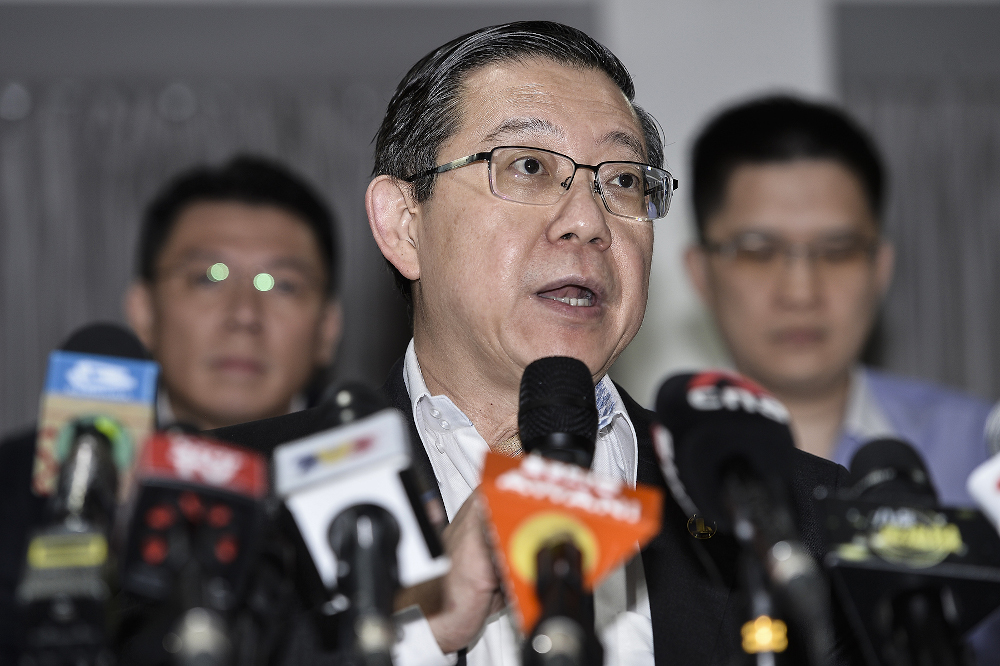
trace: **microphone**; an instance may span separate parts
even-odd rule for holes
[[[522,378],[518,414],[519,435],[527,455],[517,459],[488,452],[480,488],[490,518],[497,562],[508,598],[523,633],[528,636],[521,651],[524,664],[602,664],[604,651],[595,635],[592,592],[594,585],[629,556],[638,542],[641,546],[658,532],[662,497],[656,488],[640,487],[632,491],[619,481],[588,471],[594,454],[598,423],[594,384],[587,366],[574,358],[552,357],[529,363]]]
[[[714,371],[671,376],[660,388],[655,408],[660,427],[654,427],[654,441],[667,484],[678,505],[690,516],[689,529],[698,525],[697,538],[710,538],[716,532],[736,539],[740,546],[740,582],[748,598],[751,618],[742,628],[744,651],[766,662],[789,648],[786,623],[774,616],[779,612],[800,628],[807,660],[814,664],[826,664],[834,646],[827,585],[819,566],[800,541],[789,497],[794,444],[788,425],[788,414],[783,405],[756,384],[737,374]]]
[[[870,665],[928,663],[945,666],[973,663],[960,638],[1000,603],[1000,538],[978,510],[941,508],[927,469],[917,451],[901,440],[883,439],[867,443],[856,454],[850,465],[852,488],[826,500],[828,552],[824,562],[857,636],[864,657]]]
[[[127,475],[133,458],[136,438],[151,428],[157,364],[145,360],[145,349],[131,333],[115,325],[95,324],[79,330],[58,350],[50,355],[37,443],[33,487],[36,493],[48,496],[46,524],[30,537],[24,573],[15,593],[26,618],[26,658],[41,663],[100,663],[109,658],[111,575],[113,563],[109,547],[120,477]]]
[[[536,453],[547,459],[560,461],[589,470],[594,454],[599,419],[593,381],[587,366],[579,360],[566,357],[549,357],[534,361],[525,368],[520,385],[518,427],[523,449],[528,454]],[[571,534],[553,535],[537,551],[536,594],[541,606],[540,618],[523,649],[523,661],[526,666],[561,663],[600,666],[603,662],[603,649],[594,629],[593,593],[583,590],[582,552]]]
[[[128,663],[239,664],[251,658],[254,632],[242,602],[247,579],[259,548],[265,520],[263,501],[268,492],[268,468],[265,456],[175,428],[155,434],[144,444],[127,504],[120,571],[122,590],[135,602],[125,606],[118,638],[122,661]]]
[[[451,567],[431,518],[441,520],[445,514],[438,498],[429,497],[412,463],[411,448],[404,419],[395,409],[381,409],[382,399],[365,387],[354,385],[330,391],[327,420],[345,424],[274,448],[275,487],[291,517],[294,535],[306,552],[307,578],[315,578],[328,593],[317,600],[314,594],[306,599],[317,605],[328,648],[337,647],[349,653],[352,659],[368,665],[389,664],[394,635],[390,618],[395,594],[400,587],[408,588],[442,576]]]
[[[75,419],[101,417],[112,421],[121,445],[115,448],[116,463],[120,471],[129,470],[138,443],[143,441],[153,430],[155,422],[155,399],[159,366],[150,360],[142,344],[130,331],[114,324],[97,323],[83,327],[70,336],[60,349],[50,353],[42,402],[32,483],[36,495],[49,497],[53,493],[62,458],[69,449],[68,443]]]

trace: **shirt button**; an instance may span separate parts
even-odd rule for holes
[[[442,419],[441,424],[442,429],[447,430],[451,429],[450,428],[450,424],[447,420],[443,420]]]
[[[434,419],[439,418],[441,414],[438,410],[434,409],[430,410],[430,414]]]
[[[444,453],[445,449],[445,447],[443,441],[439,438],[435,438],[435,446],[439,453]]]

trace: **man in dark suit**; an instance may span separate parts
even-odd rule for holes
[[[376,138],[375,172],[365,204],[374,237],[413,309],[413,338],[404,358],[395,367],[382,391],[412,422],[416,458],[435,479],[450,521],[443,537],[454,566],[441,583],[442,609],[426,617],[416,606],[399,614],[400,638],[394,654],[397,664],[519,663],[519,650],[490,556],[476,492],[486,451],[520,454],[517,432],[518,390],[524,367],[538,358],[557,355],[581,359],[592,372],[601,417],[593,469],[628,483],[664,484],[649,437],[652,416],[606,377],[608,370],[639,329],[645,309],[655,220],[665,215],[676,181],[662,169],[662,142],[652,118],[633,103],[634,89],[629,73],[612,53],[583,33],[556,23],[507,24],[477,31],[438,48],[415,65],[398,86]],[[713,585],[698,558],[697,547],[732,573],[733,553],[722,539],[700,546],[685,528],[688,518],[669,500],[660,537],[595,591],[595,615],[610,664],[725,663],[739,651],[739,629],[744,617],[729,582]],[[797,451],[795,488],[805,539],[815,553],[819,550],[817,521],[807,495],[816,484],[837,487],[843,469]],[[309,433],[311,414],[304,413],[218,431],[219,437],[266,447]]]

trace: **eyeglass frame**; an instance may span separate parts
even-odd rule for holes
[[[776,254],[789,263],[796,258],[801,257],[812,263],[822,259],[818,245],[830,238],[799,242],[792,242],[778,235],[755,231],[747,231],[736,235],[725,241],[714,241],[706,238],[701,244],[702,249],[709,253],[716,254],[726,260],[731,261],[735,259],[739,250],[738,243],[749,236],[759,235],[771,242],[777,242]],[[858,234],[859,248],[864,256],[870,261],[874,258],[883,242],[882,238],[878,235],[865,239]]]
[[[641,221],[652,221],[666,217],[674,193],[679,188],[679,181],[667,170],[644,163],[626,160],[609,160],[593,165],[578,163],[567,155],[551,150],[531,146],[509,145],[502,145],[485,152],[480,152],[460,158],[401,179],[405,182],[412,183],[423,178],[463,167],[477,162],[486,161],[488,166],[490,190],[493,195],[503,200],[526,205],[554,205],[571,187],[580,168],[591,170],[595,175],[593,191],[600,195],[601,200],[607,212],[619,218]],[[495,191],[492,173],[493,152],[505,149],[520,149],[541,151],[567,159],[574,167],[573,172],[568,179],[562,183],[564,189],[557,200],[551,203],[534,203],[518,201],[501,195]],[[666,209],[662,216],[655,218],[630,216],[617,213],[611,210],[597,177],[598,171],[601,167],[608,164],[629,164],[656,170],[665,174],[664,180],[670,184]]]

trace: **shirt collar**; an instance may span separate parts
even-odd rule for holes
[[[414,342],[411,337],[404,359],[404,381],[416,418],[418,404],[426,400],[431,409],[440,413],[443,420],[452,428],[474,426],[467,416],[445,395],[432,396],[425,384],[415,352]],[[599,416],[598,431],[604,430],[611,424],[615,417],[619,415],[629,419],[622,400],[611,379],[606,374],[595,387],[595,395]]]
[[[861,366],[857,366],[852,370],[846,411],[843,428],[844,433],[861,441],[869,441],[874,439],[898,437],[898,433],[885,414],[872,391],[865,372]]]

